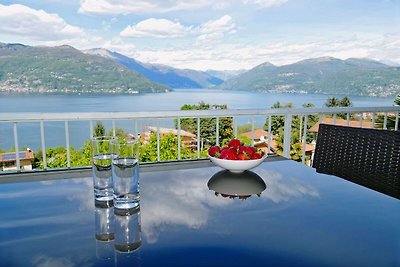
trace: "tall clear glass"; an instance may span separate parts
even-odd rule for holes
[[[107,206],[109,205],[108,202],[112,202],[113,200],[112,172],[111,167],[112,163],[112,159],[116,157],[111,148],[111,141],[116,139],[116,137],[108,136],[102,136],[100,137],[95,137],[91,139],[92,163],[92,173],[94,185],[94,192],[96,205],[100,205],[103,203]]]
[[[138,160],[139,152],[139,142],[136,140],[129,141],[123,140],[112,140],[112,150],[115,155],[117,155],[112,161],[112,170],[114,197],[114,213],[122,215],[128,215],[135,211],[139,206],[139,158]]]

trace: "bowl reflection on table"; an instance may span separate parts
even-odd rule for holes
[[[257,195],[260,196],[262,192],[266,189],[266,185],[262,178],[254,172],[250,171],[246,171],[239,173],[233,173],[227,170],[222,171],[218,172],[211,177],[208,182],[208,188],[213,191],[215,191],[216,195],[220,195],[224,197],[244,199],[248,198],[253,195]]]

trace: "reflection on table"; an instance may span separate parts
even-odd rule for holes
[[[72,179],[20,183],[0,184],[1,211],[0,226],[0,260],[2,266],[241,266],[368,266],[400,266],[399,252],[400,248],[400,202],[396,199],[333,176],[318,174],[312,169],[292,161],[267,161],[250,172],[237,176],[224,172],[219,167],[208,166],[185,169],[142,172],[140,211],[129,216],[116,216],[112,207],[95,207],[93,201],[93,185],[91,177]],[[238,197],[234,199],[215,196],[215,192]],[[237,202],[239,196],[253,196]],[[235,176],[239,185],[234,187]]]
[[[250,171],[245,171],[241,173],[233,173],[227,170],[222,170],[213,175],[210,179],[207,184],[209,189],[215,192],[216,195],[233,199],[236,198],[244,200],[254,195],[260,197],[262,192],[266,189],[266,185],[262,178],[254,172]]]

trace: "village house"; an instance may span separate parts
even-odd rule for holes
[[[14,152],[8,152],[4,153],[0,153],[0,170],[3,171],[12,171],[17,170],[16,153]],[[23,170],[32,170],[32,162],[34,158],[34,154],[32,150],[29,149],[25,151],[19,151],[18,154],[20,161],[20,169]]]
[[[268,132],[262,129],[255,129],[254,132],[254,137],[251,131],[240,134],[250,139],[254,138],[254,142],[253,145],[258,148],[262,150],[264,153],[268,153]],[[315,144],[306,144],[305,149],[305,156],[309,156],[308,157],[310,160],[307,160],[307,165],[311,166],[312,163],[311,158],[312,159],[315,149]],[[278,146],[276,140],[277,136],[273,135],[271,136],[270,151],[271,152],[276,154],[278,150]]]
[[[343,126],[358,127],[359,129],[360,125],[360,121],[358,120],[349,120],[349,122],[346,121],[348,120],[338,118],[337,117],[335,121],[333,118],[323,118],[321,123],[326,124]],[[321,124],[318,122],[312,126],[309,131],[309,132],[316,133],[314,134],[318,133],[319,124]],[[362,128],[373,128],[373,126],[372,122],[364,121],[362,123]]]
[[[180,130],[180,136],[182,144],[186,146],[187,147],[196,147],[197,145],[197,140],[196,135],[186,131],[182,130]],[[152,133],[157,133],[157,127],[151,126],[146,126],[140,135],[140,139],[143,143],[147,143],[151,140],[150,139]],[[160,128],[162,127],[158,128],[161,137],[171,134],[178,136],[178,130],[173,128]]]

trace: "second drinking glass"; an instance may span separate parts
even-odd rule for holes
[[[112,162],[112,173],[114,196],[114,213],[124,215],[133,214],[139,207],[139,162],[138,158],[139,150],[139,142],[136,140],[120,140],[116,139],[111,141],[113,154],[117,155]]]

